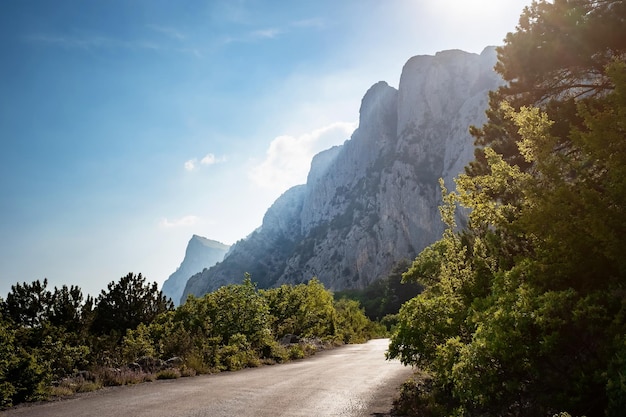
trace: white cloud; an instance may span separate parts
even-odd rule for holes
[[[189,215],[176,219],[170,220],[164,217],[160,220],[159,225],[162,228],[168,229],[193,226],[198,224],[200,220],[199,216]]]
[[[252,38],[255,39],[273,39],[284,33],[284,31],[280,29],[276,28],[267,28],[269,29],[264,29],[255,31],[251,33]]]
[[[329,125],[301,135],[297,137],[286,135],[276,137],[271,143],[262,162],[252,168],[249,174],[252,181],[261,187],[276,190],[284,190],[292,186],[305,183],[313,156],[321,151],[342,143],[349,138],[356,127],[356,123],[336,122]]]
[[[198,164],[208,166],[223,162],[227,159],[225,157],[217,158],[213,153],[209,153],[199,160],[195,158],[188,160],[184,163],[184,167],[186,171],[193,171],[200,167]]]
[[[222,162],[226,159],[224,158],[218,158],[212,153],[208,153],[207,155],[200,160],[200,163],[204,165],[211,165]]]
[[[192,159],[185,162],[184,165],[185,170],[189,171],[193,171],[196,167],[196,163],[197,161],[196,159]]]

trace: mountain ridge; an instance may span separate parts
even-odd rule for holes
[[[398,90],[381,81],[369,88],[361,102],[359,125],[349,140],[314,156],[306,183],[287,190],[266,212],[261,227],[246,238],[236,243],[222,262],[190,278],[183,294],[200,295],[224,285],[241,281],[245,272],[249,272],[261,288],[298,283],[317,277],[329,289],[361,288],[387,275],[399,261],[412,259],[425,247],[439,238],[443,230],[438,207],[442,203],[438,179],[443,178],[448,188],[454,188],[453,180],[473,158],[474,143],[469,133],[469,125],[481,125],[485,120],[489,91],[497,88],[503,82],[493,69],[496,59],[495,47],[487,47],[480,55],[454,50],[412,57],[403,67]]]
[[[188,243],[185,253],[185,257],[175,272],[171,274],[163,284],[162,289],[163,294],[171,299],[177,305],[179,304],[185,287],[189,277],[210,267],[222,260],[230,248],[229,245],[194,234]]]

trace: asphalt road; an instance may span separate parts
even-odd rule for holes
[[[130,386],[109,388],[59,401],[15,408],[0,414],[2,416],[28,416],[55,417],[78,416],[168,417],[173,416],[197,417],[204,416],[209,417],[233,416],[237,417],[314,416],[340,416],[344,417],[363,416],[386,416],[391,408],[391,403],[401,383],[411,375],[412,370],[395,361],[386,361],[384,355],[388,345],[388,339],[379,339],[360,345],[349,345],[319,353],[308,359],[277,365],[224,373],[172,380],[157,381]]]

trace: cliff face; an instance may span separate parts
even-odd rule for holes
[[[191,278],[184,292],[199,295],[228,283],[240,282],[246,271],[263,287],[302,282],[317,276],[329,289],[360,288],[387,275],[398,261],[413,258],[425,247],[439,238],[443,231],[438,209],[442,199],[437,179],[441,178],[453,189],[453,179],[473,157],[473,140],[468,131],[470,125],[480,125],[484,122],[489,90],[496,89],[502,81],[492,68],[496,61],[495,48],[488,48],[479,55],[456,50],[440,52],[434,56],[415,56],[404,65],[398,91],[382,81],[371,87],[362,100],[359,126],[344,145],[332,148],[314,157],[306,184],[287,191],[267,212],[260,228],[235,245],[223,262]]]
[[[207,239],[201,236],[193,235],[187,246],[184,259],[178,269],[173,273],[169,277],[164,283],[162,289],[163,294],[171,299],[177,305],[178,305],[187,282],[191,276],[212,266],[223,259],[230,247],[219,242]]]

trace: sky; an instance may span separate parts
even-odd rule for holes
[[[4,299],[12,284],[48,278],[49,286],[76,285],[92,296],[131,271],[160,284],[181,265],[188,240],[195,234],[231,245],[261,226],[264,213],[287,188],[304,183],[313,154],[349,139],[358,122],[360,101],[369,87],[382,79],[397,88],[403,64],[411,57],[451,49],[480,53],[487,45],[501,45],[507,32],[514,31],[520,14],[530,0],[179,0],[119,0],[97,1],[2,0],[0,4],[0,295]]]

